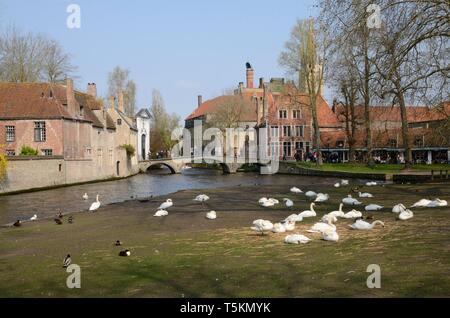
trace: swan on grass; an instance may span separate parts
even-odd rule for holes
[[[311,239],[303,235],[299,234],[295,234],[291,235],[287,235],[285,238],[285,243],[290,244],[305,244],[311,241]]]
[[[342,179],[341,181],[341,185],[344,186],[348,186],[349,184],[349,180]]]
[[[88,200],[89,197],[87,193],[86,193],[81,197],[85,200]]]
[[[314,209],[315,203],[311,203],[310,208],[310,210],[306,210],[298,214],[299,217],[304,218],[312,217],[316,217],[317,215],[316,211]]]
[[[372,194],[367,192],[363,193],[359,192],[359,197],[362,198],[373,198],[373,195]]]
[[[400,213],[405,210],[406,210],[406,207],[404,205],[400,203],[400,204],[395,205],[392,210],[393,213]]]
[[[202,203],[210,199],[209,196],[208,196],[204,194],[201,194],[197,196],[194,200],[199,202],[203,202]]]
[[[283,224],[283,225],[286,231],[294,231],[295,229],[295,223],[297,222],[292,221],[288,221]]]
[[[330,215],[337,217],[342,217],[340,218],[344,217],[345,214],[342,209],[343,207],[343,203],[340,203],[339,208],[339,210],[330,212],[330,213],[327,214]]]
[[[342,185],[339,183],[340,182],[334,184],[335,189],[336,188],[338,188]]]
[[[322,239],[326,241],[329,241],[336,242],[339,240],[339,236],[335,229],[334,230],[328,229],[322,232]]]
[[[211,211],[206,214],[206,218],[212,220],[216,219],[217,217],[216,211]]]
[[[271,207],[277,204],[279,204],[279,201],[275,199],[271,198],[268,199],[264,197],[257,202],[262,206],[265,207]]]
[[[284,219],[282,222],[285,222],[283,223],[290,221],[298,222],[302,222],[303,221],[303,217],[299,216],[301,215],[295,214],[291,214],[291,215]]]
[[[37,220],[37,215],[35,214],[28,220],[33,221]]]
[[[366,212],[367,211],[378,211],[384,208],[382,207],[384,206],[382,206],[375,204],[370,204],[365,207]]]
[[[159,210],[166,210],[168,208],[173,206],[173,201],[170,199],[168,199],[160,205],[158,209]]]
[[[376,186],[377,184],[377,182],[371,181],[367,182],[366,181],[366,186]]]
[[[282,233],[286,232],[286,229],[284,225],[280,223],[275,223],[273,227],[272,232],[277,233]]]
[[[438,199],[436,199],[432,201],[428,204],[427,203],[426,207],[431,207],[429,208],[436,207],[443,207],[448,205],[447,201],[446,200],[442,200],[437,198]]]
[[[99,196],[97,193],[96,200],[96,201],[92,203],[89,209],[89,211],[94,211],[98,209],[100,207],[101,203],[99,200]]]
[[[365,221],[361,220],[357,220],[354,224],[349,225],[352,229],[359,230],[369,230],[373,229],[375,225],[379,224],[383,226],[383,227],[385,226],[383,222],[381,221],[375,221],[371,224]]]
[[[160,209],[160,210],[157,211],[154,215],[154,217],[161,217],[166,216],[168,215],[168,211]]]
[[[329,195],[328,194],[318,193],[314,202],[324,202],[328,200],[329,199]]]
[[[310,199],[312,199],[316,197],[317,195],[317,193],[313,191],[307,191],[305,194],[305,196],[309,198]]]
[[[399,213],[398,218],[400,220],[407,220],[413,218],[414,215],[412,211],[408,209],[406,209]]]
[[[413,208],[416,207],[425,207],[433,201],[426,199],[422,199],[412,205],[411,207]]]
[[[360,205],[363,203],[354,198],[349,194],[346,198],[342,199],[342,203],[343,203],[347,205]]]
[[[296,187],[292,187],[290,190],[290,192],[298,194],[302,193],[304,192],[300,189]]]
[[[324,222],[318,222],[313,225],[307,232],[312,233],[322,233],[329,230],[335,231],[336,230],[336,226],[331,222],[336,222],[337,220],[338,219],[334,217],[330,217],[326,223]]]
[[[287,198],[284,198],[283,200],[284,202],[286,207],[288,208],[292,208],[294,206],[294,202],[291,200]]]
[[[270,221],[266,220],[259,219],[254,221],[253,222],[253,227],[252,225],[251,229],[261,234],[262,235],[264,235],[264,232],[270,231],[272,230],[274,226]]]
[[[354,210],[348,211],[350,212],[345,213],[344,218],[349,219],[359,218],[362,217],[362,213],[359,211],[352,209]]]

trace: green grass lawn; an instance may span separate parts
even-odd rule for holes
[[[404,169],[404,165],[390,164],[379,164],[371,168],[364,164],[338,163],[334,164],[326,163],[321,166],[317,166],[315,163],[307,162],[299,162],[295,164],[300,167],[325,171],[355,172],[356,173],[401,173]],[[450,165],[446,164],[433,164],[429,165],[423,164],[417,164],[412,166],[412,172],[425,172],[433,170],[450,170]]]
[[[206,220],[201,205],[191,200],[198,191],[184,191],[171,196],[176,204],[166,218],[156,218],[152,216],[162,198],[150,203],[130,202],[104,207],[97,212],[76,214],[74,224],[57,225],[51,220],[42,220],[16,228],[0,228],[0,297],[399,297],[450,296],[450,217],[448,208],[414,210],[416,216],[410,221],[396,221],[393,213],[389,212],[392,205],[401,202],[408,205],[423,197],[438,197],[449,200],[450,185],[394,185],[370,188],[375,198],[364,203],[382,203],[388,208],[376,213],[375,218],[385,221],[386,227],[367,232],[348,229],[349,220],[341,220],[337,223],[340,241],[336,243],[322,241],[319,237],[305,232],[318,218],[309,219],[299,223],[295,232],[309,235],[314,240],[307,245],[288,245],[283,242],[285,234],[256,235],[249,228],[253,219],[262,218],[277,221],[293,212],[282,207],[265,209],[258,206],[257,200],[260,196],[269,194],[281,200],[284,196],[294,199],[298,213],[310,205],[303,195],[295,195],[289,192],[290,185],[260,188],[244,187],[203,191],[211,197],[209,203],[218,213],[218,220]],[[65,283],[68,275],[62,267],[62,259],[68,252],[72,255],[73,262],[81,267],[81,289],[68,289]],[[329,187],[320,189],[330,194],[331,201],[316,207],[319,215],[335,209],[349,189]],[[381,289],[370,289],[366,286],[368,264],[381,265]],[[127,258],[118,256],[119,250],[129,248],[133,254]],[[125,245],[117,248],[113,243],[119,238]]]

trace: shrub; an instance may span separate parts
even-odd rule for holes
[[[4,178],[6,174],[7,162],[6,156],[2,154],[0,154],[0,180]]]
[[[121,145],[120,147],[126,150],[127,156],[131,157],[135,155],[135,150],[134,146],[133,146],[129,144],[123,144],[125,145]]]
[[[28,146],[22,146],[20,154],[22,156],[37,156],[38,154],[38,150]]]

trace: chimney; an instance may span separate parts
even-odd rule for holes
[[[201,107],[199,106],[203,103],[202,100],[202,95],[198,95],[198,107]]]
[[[67,102],[68,112],[70,115],[75,115],[77,114],[76,107],[76,101],[75,97],[74,92],[73,80],[70,78],[66,78],[66,98]]]
[[[87,88],[87,94],[91,95],[92,97],[97,98],[97,91],[96,84],[94,83],[88,83]]]
[[[118,95],[118,110],[122,112],[123,114],[124,112],[124,98],[123,93],[121,90]]]
[[[247,84],[247,88],[253,88],[254,72],[249,63],[247,63],[246,76]]]
[[[110,96],[108,99],[109,110],[114,110],[115,108],[115,100],[114,96]]]
[[[260,78],[259,81],[259,88],[262,89],[264,85],[264,78]]]

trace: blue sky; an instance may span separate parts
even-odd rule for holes
[[[59,41],[67,52],[72,54],[74,64],[78,66],[79,79],[76,84],[78,88],[84,90],[88,82],[96,82],[100,96],[107,95],[107,74],[116,64],[131,70],[131,77],[137,84],[137,108],[148,107],[151,103],[152,88],[160,89],[169,112],[176,112],[184,118],[196,107],[197,95],[202,94],[205,100],[220,94],[223,90],[237,86],[238,82],[245,81],[245,62],[250,61],[255,71],[255,83],[259,77],[282,77],[286,72],[277,64],[278,56],[297,18],[305,18],[318,12],[313,6],[314,0],[301,1],[297,0],[229,0],[225,1],[205,0],[166,0],[162,1],[126,0],[0,0],[0,27],[14,24],[24,31],[32,31],[45,34]],[[81,29],[67,29],[66,24],[66,8],[71,2],[81,6]]]

